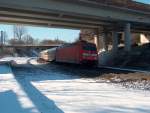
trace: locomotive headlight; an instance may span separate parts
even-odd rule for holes
[[[91,54],[91,56],[96,57],[97,57],[97,54]]]
[[[87,53],[83,53],[83,56],[89,56],[91,55]]]
[[[95,54],[83,53],[83,56],[88,56],[86,57],[90,56],[95,57],[98,55],[96,54]]]

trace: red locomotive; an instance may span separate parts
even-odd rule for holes
[[[70,44],[66,44],[56,48],[56,52],[52,52],[56,54],[52,56],[55,56],[55,58],[52,58],[57,62],[71,63],[80,64],[96,64],[98,60],[98,56],[96,46],[95,44],[84,41],[80,41]],[[51,54],[49,53],[51,52],[46,52],[49,54]],[[52,55],[50,55],[48,55],[50,56]],[[52,57],[48,57],[50,58]],[[49,61],[51,61],[50,59]]]
[[[85,41],[80,41],[72,44],[68,44],[57,48],[56,53],[56,62],[61,62],[74,63],[78,64],[89,63],[96,63],[98,59],[97,50],[95,44],[89,43]]]

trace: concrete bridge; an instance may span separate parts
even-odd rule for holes
[[[107,34],[111,32],[113,41],[113,48],[114,54],[117,50],[118,46],[118,33],[121,33],[120,32],[124,34],[125,44],[125,51],[130,51],[131,47],[131,32],[140,32],[149,33],[150,29],[150,11],[147,11],[132,9],[125,7],[119,7],[114,5],[110,5],[98,3],[91,0],[1,0],[0,3],[0,22],[9,23],[25,24],[30,25],[34,25],[50,27],[58,27],[78,29],[90,28],[95,30],[96,31],[95,36],[97,46],[103,45],[105,49],[105,47],[107,36]],[[99,41],[100,38],[103,38],[103,44],[100,44]]]
[[[126,23],[130,23],[133,25],[134,29],[146,29],[148,28],[144,26],[150,26],[150,23],[149,19],[150,17],[150,13],[142,11],[124,8],[114,6],[110,6],[102,4],[97,4],[97,3],[86,0],[43,0],[12,0],[2,0],[4,1],[0,1],[0,15],[1,13],[0,21],[2,22],[31,24],[40,25],[50,27],[59,27],[80,28],[98,28],[101,26],[109,26],[109,28],[113,28],[115,24],[116,25],[122,27],[124,27]]]
[[[58,45],[59,44],[55,45],[57,44],[53,44],[51,45],[0,45],[0,48],[8,48],[21,49],[19,50],[24,49],[28,50],[26,49],[30,50],[29,49],[39,50],[43,50],[52,48],[60,46],[60,44]]]
[[[0,48],[3,52],[3,50],[9,52],[14,54],[12,55],[16,55],[22,57],[22,56],[35,57],[39,56],[39,52],[40,52],[44,50],[49,49],[60,46],[60,44],[55,45],[57,44],[54,44],[50,45],[0,45]]]

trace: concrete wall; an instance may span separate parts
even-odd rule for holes
[[[132,45],[138,44],[136,45],[140,44],[141,45],[146,43],[150,43],[150,35],[148,35],[137,33],[132,33],[131,37],[133,37],[131,39]],[[122,41],[121,44],[124,44],[124,32],[123,35],[121,36],[123,36],[121,40]]]
[[[141,44],[149,43],[150,41],[150,35],[140,34],[140,40]]]
[[[80,32],[81,39],[84,40],[89,41],[87,42],[95,43],[94,39],[96,32],[94,29],[82,29]]]
[[[112,62],[114,57],[113,56],[113,52],[111,51],[102,51],[98,53],[98,60],[99,58],[98,62],[99,66],[113,65],[112,64],[114,63]]]

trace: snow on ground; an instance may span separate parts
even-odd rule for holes
[[[40,68],[35,65],[35,66],[27,64],[29,66],[21,67],[22,66],[13,67],[13,71],[15,75],[13,76],[7,66],[0,66],[0,113],[34,113],[38,112],[43,113],[121,113],[149,113],[150,109],[150,98],[149,91],[136,90],[126,89],[119,86],[114,85],[110,83],[106,83],[103,81],[96,82],[94,79],[90,79],[80,78],[69,73],[60,70],[53,67],[48,67]],[[29,63],[29,59],[25,59],[16,60],[20,63],[18,64]],[[33,65],[35,63],[31,60]],[[6,108],[11,108],[9,109]]]
[[[6,58],[2,58],[1,57],[0,62],[5,62],[6,61],[10,62],[13,61],[18,64],[27,64],[27,61],[32,58],[26,57],[4,57]]]
[[[28,97],[25,92],[24,92],[20,86],[20,85],[16,80],[13,74],[12,73],[12,72],[8,65],[0,65],[0,113],[40,113],[37,109],[36,107]]]
[[[136,113],[141,112],[145,113],[146,112],[148,113],[150,109],[150,104],[149,100],[150,100],[149,94],[144,93],[142,92],[134,91],[130,91],[123,89],[114,87],[114,86],[104,83],[95,83],[91,81],[90,82],[86,80],[66,80],[62,81],[58,80],[56,81],[46,80],[48,81],[32,82],[33,86],[37,88],[42,94],[46,96],[50,99],[53,99],[59,107],[61,109],[67,113],[108,113],[106,112],[111,113],[109,112],[118,113],[122,112],[125,113]]]

